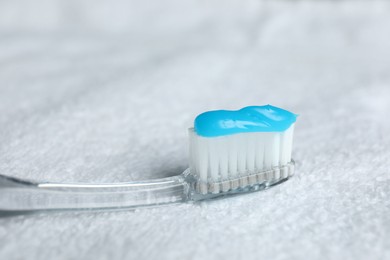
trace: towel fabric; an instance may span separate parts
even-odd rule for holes
[[[187,128],[192,126],[194,117],[203,111],[217,109],[237,109],[245,106],[272,104],[299,114],[296,126],[293,153],[296,163],[296,174],[291,180],[266,191],[212,201],[155,208],[113,212],[55,213],[0,217],[0,259],[293,259],[390,259],[390,120],[390,3],[383,1],[187,1],[171,0],[152,3],[148,1],[22,0],[18,1],[0,1],[0,174],[37,180],[79,182],[112,182],[164,177],[179,174],[187,167]]]

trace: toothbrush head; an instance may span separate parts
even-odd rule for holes
[[[236,111],[219,110],[202,113],[195,119],[194,128],[189,128],[190,150],[190,164],[189,175],[193,180],[194,190],[201,195],[220,195],[258,190],[283,181],[294,174],[294,162],[291,157],[294,126],[297,115],[290,112],[270,105],[264,106],[254,106],[246,107]]]

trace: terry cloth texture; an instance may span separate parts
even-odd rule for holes
[[[296,175],[290,180],[269,190],[220,200],[147,209],[107,212],[39,214],[22,216],[3,216],[0,220],[0,259],[317,259],[390,259],[390,251],[390,3],[379,1],[158,1],[115,1],[22,0],[18,1],[0,1],[0,174],[37,180],[79,182],[113,182],[155,178],[180,174],[188,165],[187,128],[192,126],[194,117],[203,111],[218,109],[237,109],[245,106],[270,104],[290,110],[300,115],[296,125],[293,155],[296,161]]]

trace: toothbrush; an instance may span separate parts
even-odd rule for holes
[[[264,106],[249,106],[236,111],[221,110],[205,112],[196,117],[193,128],[189,128],[189,135],[190,167],[181,174],[173,177],[151,180],[131,182],[95,184],[81,183],[41,183],[0,175],[0,211],[14,211],[19,212],[28,211],[51,210],[114,209],[141,207],[210,199],[222,196],[262,190],[286,180],[294,174],[294,162],[291,157],[294,127],[297,116],[291,112],[269,105]]]

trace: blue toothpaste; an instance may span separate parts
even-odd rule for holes
[[[286,130],[296,121],[297,115],[283,109],[269,105],[263,106],[248,106],[236,111],[224,110],[208,111],[197,116],[194,123],[195,132],[199,135],[205,137],[213,137],[229,135],[241,133],[254,132],[281,132]]]

